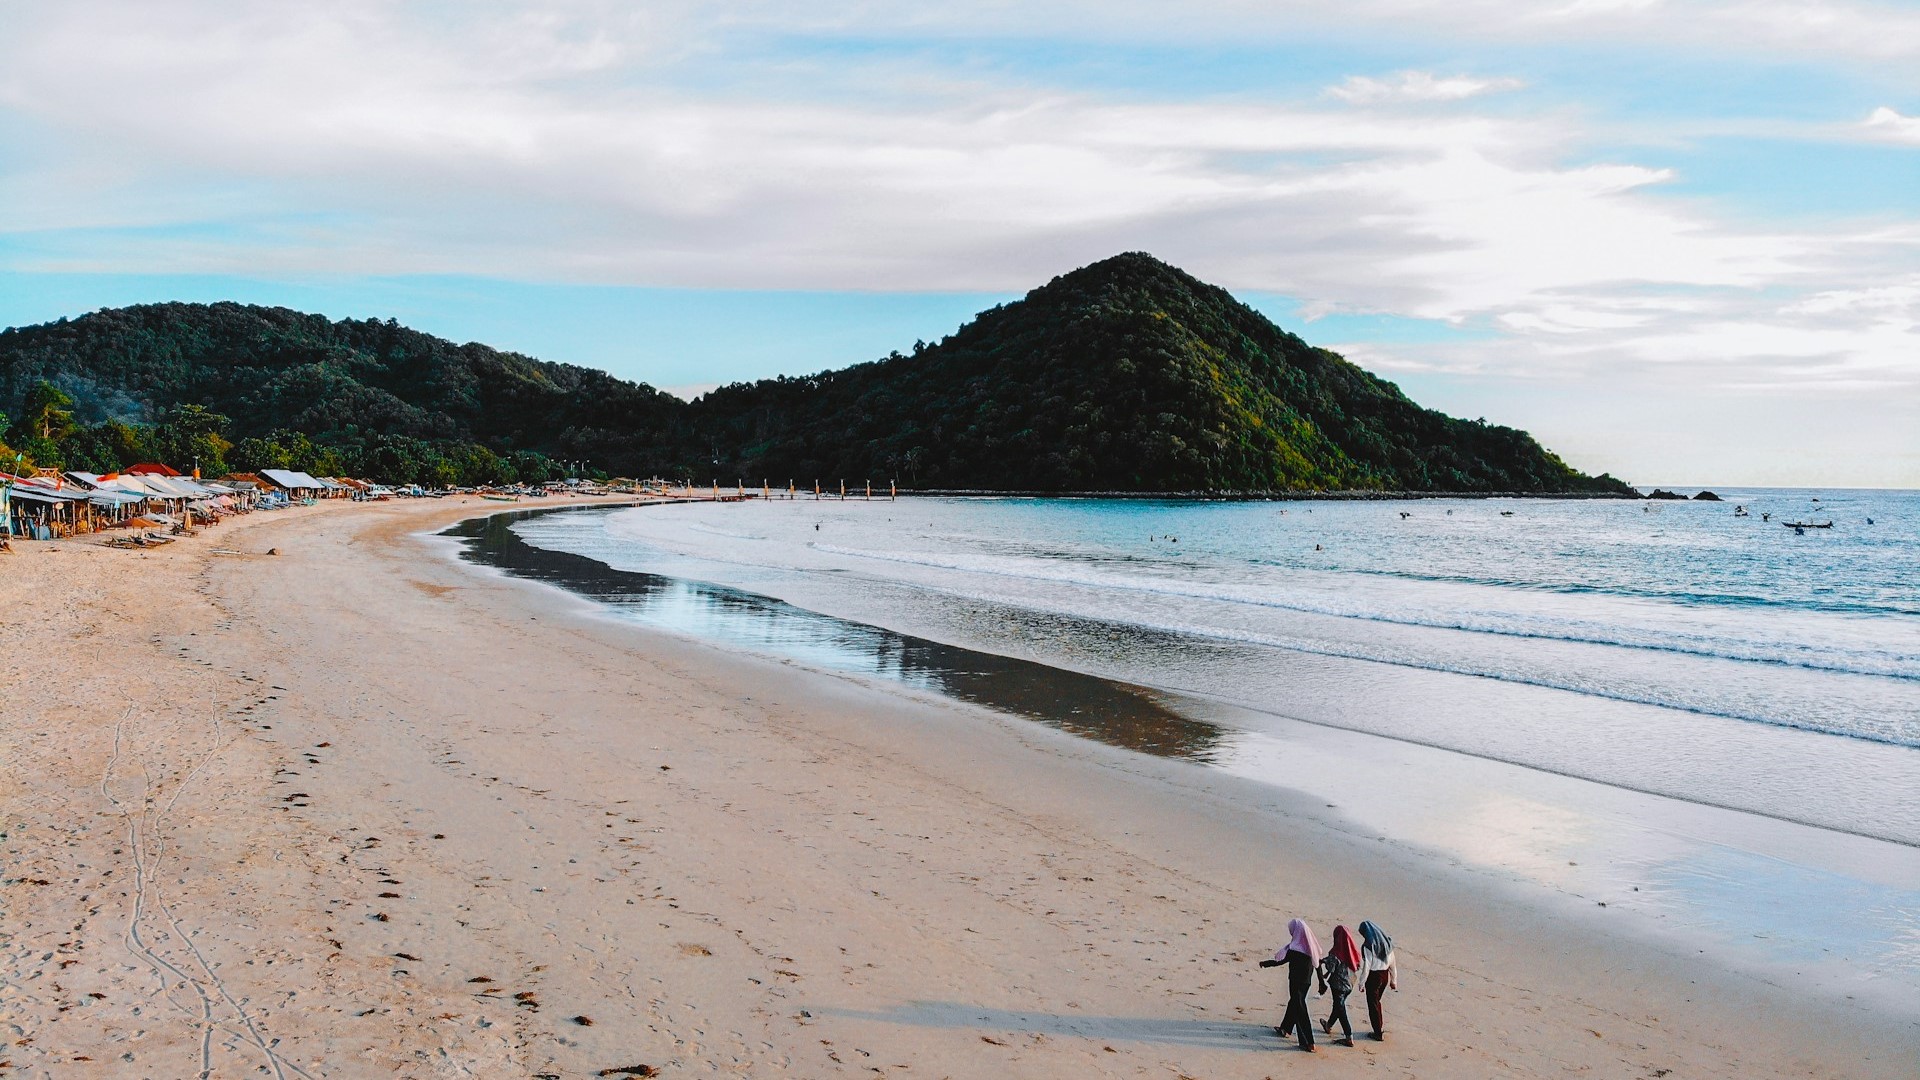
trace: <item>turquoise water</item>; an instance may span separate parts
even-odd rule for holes
[[[1263,716],[1348,728],[1610,784],[1911,844],[1920,840],[1920,493],[1723,491],[1724,503],[1518,500],[1244,503],[1002,499],[835,500],[657,507],[530,519],[514,527],[528,542],[630,569],[725,585],[904,633],[1177,692]],[[1834,522],[1796,535],[1781,520]]]

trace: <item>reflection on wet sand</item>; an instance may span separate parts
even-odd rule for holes
[[[1032,720],[1125,749],[1209,763],[1217,760],[1226,732],[1212,724],[1177,714],[1149,690],[1024,660],[961,648],[821,615],[752,593],[640,572],[618,570],[590,558],[530,546],[511,529],[514,521],[563,509],[500,515],[459,524],[444,534],[464,540],[464,558],[520,577],[549,583],[613,606],[626,617],[653,626],[854,673],[881,677]]]
[[[1122,1041],[1267,1053],[1282,1051],[1286,1044],[1272,1039],[1273,1027],[1230,1020],[1187,1020],[1159,1017],[1126,1017],[1017,1011],[959,1002],[912,1001],[881,1012],[819,1006],[812,1010],[820,1015],[929,1028],[955,1028],[1094,1040],[1104,1042]]]

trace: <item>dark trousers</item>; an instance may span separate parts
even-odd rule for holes
[[[1388,987],[1389,973],[1385,971],[1373,971],[1368,974],[1364,987],[1369,1020],[1375,1037],[1382,1034],[1384,1030],[1382,999]]]
[[[1303,1049],[1312,1049],[1314,1042],[1312,1032],[1313,1025],[1304,994],[1290,996],[1282,1023],[1278,1029],[1279,1037],[1284,1038],[1291,1034],[1297,1034],[1299,1046]]]
[[[1347,994],[1336,992],[1331,995],[1331,1010],[1326,1023],[1326,1030],[1330,1032],[1332,1027],[1337,1024],[1343,1029],[1344,1038],[1351,1042],[1352,1036],[1352,1029],[1347,1009]]]

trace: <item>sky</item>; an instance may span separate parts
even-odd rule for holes
[[[1526,428],[1577,466],[1640,483],[1920,487],[1920,4],[1686,0],[1192,1],[688,3],[338,0],[325,4],[216,0],[0,0],[0,327],[145,301],[235,299],[350,317],[390,317],[439,335],[597,367],[689,395],[722,382],[844,366],[945,336],[975,313],[1112,253],[1146,250],[1232,292],[1305,340],[1337,350],[1437,409]]]

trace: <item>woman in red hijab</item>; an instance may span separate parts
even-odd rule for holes
[[[1343,1028],[1343,1038],[1338,1041],[1341,1046],[1353,1046],[1352,1029],[1346,1006],[1346,1000],[1353,988],[1355,978],[1361,962],[1360,950],[1351,932],[1343,924],[1335,927],[1332,947],[1319,963],[1319,991],[1330,998],[1331,1008],[1329,1016],[1321,1022],[1322,1030],[1330,1035],[1333,1024],[1338,1023]]]

